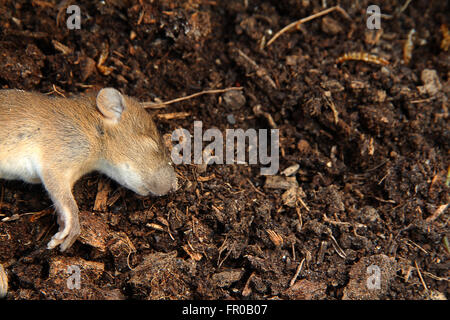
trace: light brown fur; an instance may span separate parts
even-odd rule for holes
[[[82,96],[70,98],[49,97],[41,94],[16,90],[0,90],[0,178],[11,179],[19,179],[32,183],[43,183],[54,203],[58,213],[59,231],[48,245],[50,249],[60,244],[62,252],[73,244],[79,233],[78,209],[71,190],[75,182],[83,175],[94,170],[105,173],[123,185],[142,195],[146,195],[150,192],[159,195],[165,194],[176,187],[176,179],[167,150],[164,146],[152,118],[138,102],[130,97],[122,95],[115,89],[108,88],[101,90],[97,96]]]

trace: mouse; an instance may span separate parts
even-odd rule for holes
[[[58,247],[62,252],[71,247],[80,234],[79,211],[72,192],[74,183],[84,175],[94,171],[102,173],[129,189],[142,196],[161,196],[177,190],[177,178],[171,158],[151,115],[138,100],[124,94],[114,88],[107,87],[90,94],[78,95],[68,98],[14,89],[0,89],[0,179],[19,180],[34,184],[42,183],[55,207],[59,229],[46,246],[49,250]]]

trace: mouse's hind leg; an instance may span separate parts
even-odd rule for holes
[[[71,184],[67,184],[67,181],[60,182],[49,174],[43,174],[42,180],[56,208],[58,217],[57,218],[59,226],[59,230],[52,238],[47,247],[48,249],[52,249],[59,245],[61,251],[64,251],[72,245],[78,237],[80,233],[80,229],[78,213],[78,207],[73,196],[71,189]]]

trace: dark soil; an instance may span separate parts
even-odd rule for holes
[[[261,129],[276,125],[280,132],[280,171],[298,163],[299,168],[290,179],[261,177],[259,165],[181,165],[177,167],[181,187],[176,193],[158,198],[141,198],[100,174],[93,173],[82,178],[73,189],[84,227],[81,238],[66,252],[42,250],[58,228],[49,199],[42,186],[1,180],[0,211],[0,226],[0,260],[9,275],[8,299],[429,299],[446,298],[449,294],[449,201],[450,132],[448,106],[450,59],[442,25],[449,25],[449,1],[412,1],[402,12],[403,0],[380,1],[382,34],[366,28],[366,8],[375,1],[326,1],[328,8],[339,3],[352,20],[337,11],[311,21],[265,45],[276,32],[292,22],[323,10],[322,1],[297,0],[163,1],[75,1],[81,8],[81,30],[68,30],[66,8],[72,1],[0,1],[0,86],[68,96],[110,86],[143,101],[168,100],[204,90],[240,86],[244,90],[215,95],[206,95],[150,111],[156,114],[187,112],[191,115],[157,120],[162,135],[180,127],[193,132],[193,120],[202,120],[204,130],[215,127],[224,132],[226,128]],[[387,65],[355,60],[337,63],[336,58],[353,51],[370,53],[391,62]],[[80,289],[68,289],[68,266],[79,266],[81,276]],[[414,27],[412,59],[406,64],[403,53],[405,41]],[[379,287],[370,290],[366,284],[379,272]],[[104,205],[93,207],[102,198]]]

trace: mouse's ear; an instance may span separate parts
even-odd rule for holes
[[[124,99],[121,93],[117,90],[113,88],[104,88],[99,91],[96,99],[97,107],[102,114],[105,118],[112,121],[116,124],[120,119],[121,115],[125,107],[124,103]]]

